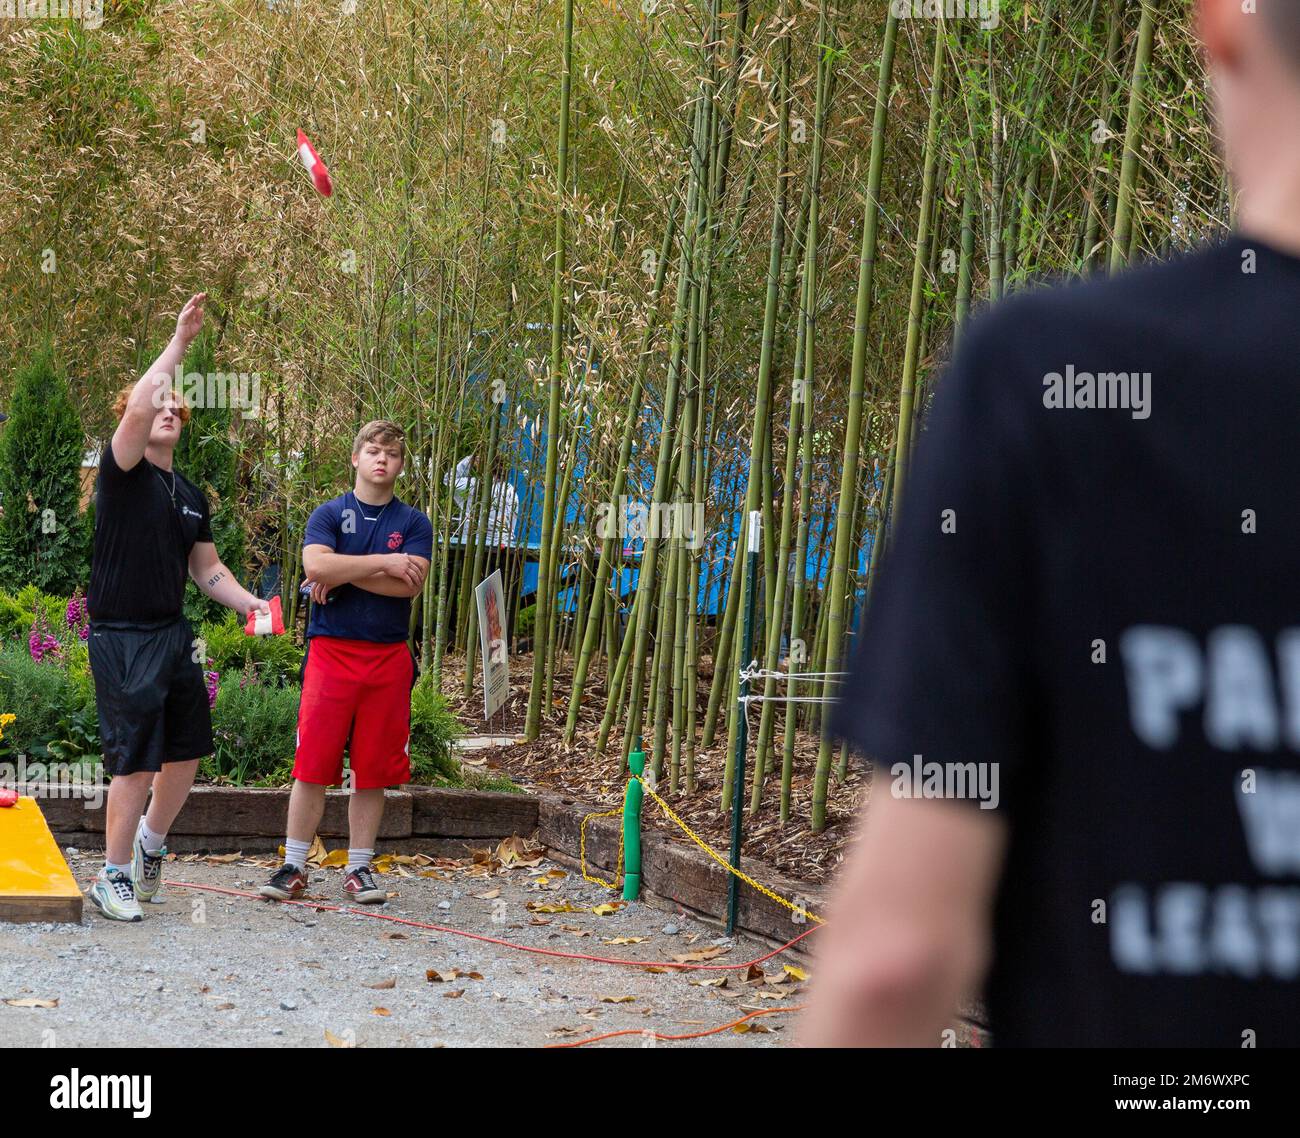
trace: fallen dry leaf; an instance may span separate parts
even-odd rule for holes
[[[544,856],[544,848],[530,843],[517,835],[513,835],[498,844],[494,857],[499,864],[511,868],[530,868],[540,864]]]
[[[59,1006],[58,998],[53,999],[30,997],[12,998],[2,1000],[6,1005],[21,1008],[30,1008],[51,1009]]]
[[[375,990],[385,990],[394,989],[396,985],[396,981],[395,977],[390,977],[376,983],[364,985],[368,988]]]
[[[462,977],[481,981],[483,977],[481,973],[474,971],[466,972],[453,968],[444,972],[433,969],[426,970],[426,979],[430,982],[448,982]]]
[[[694,963],[713,959],[723,954],[728,950],[721,946],[711,946],[711,947],[684,954],[674,955],[672,959],[678,963]]]
[[[355,1045],[353,1041],[336,1035],[327,1029],[324,1032],[324,1037],[326,1041],[330,1046],[338,1048],[353,1048]]]
[[[376,1007],[372,1009],[372,1014],[386,1017],[391,1015],[391,1011],[389,1009],[382,1007]]]

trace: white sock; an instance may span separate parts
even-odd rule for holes
[[[285,862],[301,870],[305,870],[311,843],[307,841],[298,841],[287,837],[285,843]]]
[[[161,850],[165,844],[166,832],[159,833],[151,830],[147,824],[146,820],[142,817],[138,830],[138,836],[145,851],[151,854],[155,854]]]
[[[106,860],[105,865],[105,869],[109,874],[114,871],[118,871],[129,877],[131,872],[131,868],[129,864],[125,865],[117,865]]]
[[[374,852],[373,848],[365,849],[349,848],[348,853],[347,873],[359,868],[368,866],[372,860]]]

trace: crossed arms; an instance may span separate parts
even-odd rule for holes
[[[307,544],[303,550],[303,570],[311,586],[311,595],[314,602],[323,603],[330,590],[344,584],[351,584],[379,595],[412,598],[421,591],[429,565],[429,559],[402,553],[353,555],[340,554],[321,544]]]

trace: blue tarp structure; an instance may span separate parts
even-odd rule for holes
[[[529,598],[536,593],[541,543],[546,446],[545,401],[518,399],[505,405],[503,427],[509,434],[500,444],[517,457],[508,477],[519,498],[520,512],[515,547],[531,551],[523,571],[523,595]],[[639,577],[638,564],[645,544],[643,535],[654,479],[655,447],[641,447],[626,478],[625,497],[631,508],[622,519],[614,518],[622,533],[622,558],[614,573],[618,591],[629,605]],[[702,519],[698,613],[716,617],[725,606],[732,564],[741,535],[741,513],[733,512],[728,527],[715,533],[717,514]],[[809,579],[824,585],[829,571],[833,545],[833,525],[839,485],[840,457],[834,456],[814,460],[813,482],[827,489],[815,503],[808,536],[807,571]],[[728,461],[711,471],[708,499],[715,502],[743,500],[749,463],[749,441],[737,438]],[[565,517],[567,533],[580,533],[587,525],[598,550],[597,518],[583,518],[580,496],[574,492],[588,466],[590,434],[585,431],[578,442]],[[577,560],[575,551],[561,565],[561,578],[570,581],[556,595],[563,612],[577,610]],[[869,565],[873,534],[869,524],[859,552],[858,573],[862,580]],[[677,515],[690,535],[697,515],[691,510]],[[658,408],[651,404],[644,411],[651,424],[657,418]],[[598,376],[598,365],[592,365],[591,376]]]

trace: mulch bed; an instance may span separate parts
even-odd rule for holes
[[[790,822],[780,825],[780,748],[782,717],[777,713],[777,751],[769,766],[762,804],[757,814],[745,814],[742,855],[762,860],[791,878],[817,885],[831,879],[854,836],[869,781],[861,763],[852,759],[846,779],[840,784],[832,773],[827,795],[827,828],[819,835],[810,830],[814,776],[818,743],[817,736],[801,731],[796,736]],[[621,805],[626,778],[621,768],[621,732],[616,724],[606,755],[596,755],[595,743],[606,698],[604,675],[590,675],[573,746],[565,748],[562,737],[572,676],[567,666],[554,676],[552,711],[536,741],[472,751],[466,765],[500,771],[522,787],[555,791],[607,810]],[[721,718],[712,748],[696,752],[694,794],[686,795],[683,787],[671,793],[666,770],[658,792],[699,836],[725,857],[730,841],[731,815],[720,806],[727,732]],[[505,708],[485,724],[480,677],[476,675],[470,697],[465,697],[463,656],[444,658],[442,686],[452,708],[472,734],[523,736],[533,657],[520,654],[511,658],[511,695]],[[644,822],[686,843],[690,839],[649,799],[643,810]],[[703,725],[708,698],[707,667],[701,666],[697,726]],[[752,716],[745,796],[747,802],[758,714]]]

